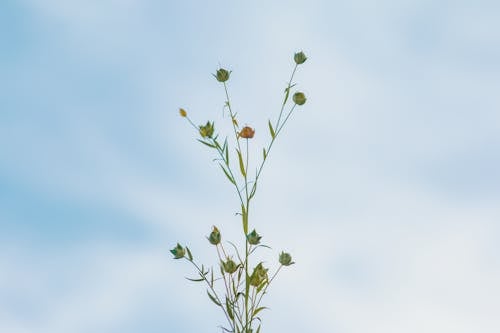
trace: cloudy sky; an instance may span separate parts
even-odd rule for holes
[[[226,239],[240,237],[237,199],[207,149],[195,141],[196,133],[177,113],[183,106],[197,124],[211,119],[223,125],[224,91],[211,75],[220,65],[233,70],[228,89],[241,122],[256,127],[255,150],[268,140],[267,119],[276,119],[284,88],[293,67],[292,53],[302,50],[310,57],[296,75],[297,88],[307,93],[308,102],[299,109],[276,144],[261,178],[251,222],[274,250],[261,253],[271,265],[282,248],[292,253],[297,264],[282,272],[269,294],[262,332],[387,333],[500,332],[500,56],[499,1],[393,1],[254,1],[248,4],[236,1],[82,0],[2,0],[0,12],[0,331],[12,333],[216,332],[224,319],[207,298],[204,289],[183,279],[193,271],[184,263],[173,261],[168,250],[178,242],[189,245],[196,257],[207,265],[215,261],[205,237],[216,223]]]

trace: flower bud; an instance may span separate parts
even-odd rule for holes
[[[214,245],[218,245],[220,243],[221,239],[221,235],[218,229],[217,229],[214,225],[213,230],[210,234],[209,237],[207,237],[210,243]]]
[[[268,279],[268,273],[267,275],[268,270],[263,267],[262,263],[259,263],[254,269],[252,275],[251,273],[249,284],[256,287],[260,286],[262,283],[267,281]]]
[[[255,245],[259,244],[260,240],[262,237],[259,235],[258,234],[255,229],[247,235],[247,239],[250,245]]]
[[[246,126],[240,131],[239,135],[240,137],[248,139],[254,137],[255,131],[250,127]]]
[[[179,111],[179,113],[181,117],[185,117],[187,116],[187,112],[182,108],[180,108]]]
[[[223,268],[225,272],[231,274],[235,272],[238,268],[238,266],[233,260],[229,258],[226,262],[221,262]]]
[[[204,138],[209,137],[207,138],[212,138],[214,131],[214,122],[210,123],[210,121],[207,121],[206,125],[200,125],[199,127],[199,131],[200,135]]]
[[[294,56],[294,60],[297,65],[303,64],[307,59],[307,58],[303,52],[301,51],[302,52],[295,53]]]
[[[230,73],[230,72],[225,69],[221,68],[217,70],[216,74],[214,74],[215,78],[220,82],[225,82],[229,79]]]
[[[300,105],[301,105],[305,104],[306,100],[307,100],[304,94],[305,93],[300,92],[296,92],[293,96],[293,100],[295,104]]]
[[[279,256],[279,263],[284,266],[288,266],[294,264],[294,262],[292,262],[292,258],[290,254],[288,253],[282,252]]]
[[[173,249],[169,251],[174,255],[174,259],[180,259],[184,257],[185,253],[185,249],[178,243],[177,242],[177,246]]]

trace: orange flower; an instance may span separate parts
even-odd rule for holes
[[[187,116],[187,112],[182,108],[180,108],[179,111],[179,113],[181,117],[185,117]]]
[[[240,131],[239,136],[246,139],[253,138],[255,131],[250,127],[246,126]]]

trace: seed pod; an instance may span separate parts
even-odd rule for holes
[[[293,96],[293,100],[295,104],[300,105],[301,105],[305,104],[306,100],[307,100],[304,94],[305,93],[300,92],[296,92]]]
[[[174,255],[174,259],[180,259],[184,257],[185,253],[185,249],[178,243],[177,242],[177,246],[173,249],[169,251]]]
[[[212,245],[217,245],[220,243],[221,239],[221,235],[218,229],[214,226],[213,225],[213,230],[210,234],[209,237],[207,237],[209,241]]]

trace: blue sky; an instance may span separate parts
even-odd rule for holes
[[[308,95],[308,102],[293,118],[266,167],[255,202],[254,223],[274,250],[268,256],[271,261],[282,248],[291,251],[297,263],[278,278],[265,303],[273,309],[264,315],[263,331],[363,333],[368,332],[498,332],[500,328],[500,96],[500,5],[494,1],[292,1],[282,2],[186,1],[90,0],[5,0],[0,5],[0,301],[0,331],[12,333],[98,333],[215,331],[224,318],[212,307],[203,290],[183,279],[192,270],[172,260],[168,250],[178,241],[189,245],[205,264],[214,261],[204,238],[216,223],[228,238],[238,238],[240,225],[234,215],[239,205],[209,153],[195,141],[195,133],[176,113],[183,106],[197,123],[212,119],[222,124],[223,91],[211,75],[220,64],[232,70],[230,94],[243,122],[256,127],[255,150],[266,141],[268,118],[276,117],[283,89],[291,70],[293,53],[302,49],[310,57],[296,77],[298,87]]]

